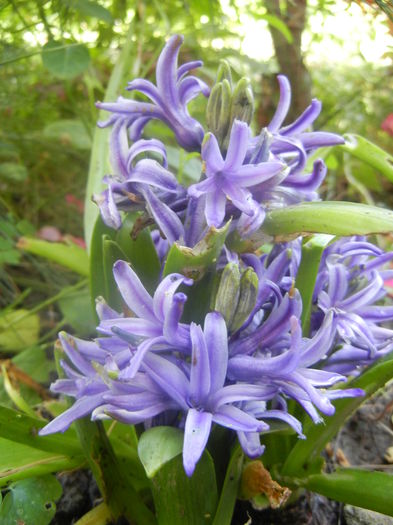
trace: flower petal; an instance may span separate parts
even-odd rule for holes
[[[188,412],[185,424],[183,452],[183,466],[188,477],[192,476],[196,465],[202,455],[208,440],[212,422],[212,414],[205,412],[201,412],[191,408]]]
[[[114,264],[113,271],[114,277],[119,290],[126,304],[139,318],[156,321],[153,308],[153,300],[144,287],[138,276],[126,262],[119,260]]]

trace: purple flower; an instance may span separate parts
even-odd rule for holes
[[[247,123],[235,120],[232,127],[227,153],[224,160],[219,148],[218,142],[213,134],[208,133],[202,146],[202,157],[206,179],[188,188],[188,194],[192,197],[205,199],[205,217],[208,225],[217,227],[221,226],[225,218],[228,201],[245,216],[251,217],[261,223],[264,215],[263,209],[253,198],[252,191],[246,189],[260,185],[274,177],[285,178],[285,165],[277,161],[263,162],[255,165],[244,164],[250,140],[250,130]]]
[[[322,107],[321,103],[317,99],[313,99],[310,106],[292,123],[284,127],[282,125],[288,113],[291,101],[291,89],[288,79],[282,75],[278,75],[278,79],[280,90],[280,99],[275,113],[267,129],[273,136],[271,147],[272,153],[280,156],[286,159],[291,167],[291,174],[298,173],[305,168],[308,153],[313,150],[320,147],[331,146],[344,143],[344,139],[335,134],[326,132],[307,132],[306,130],[312,125],[319,115]]]
[[[156,68],[156,86],[150,82],[142,79],[136,79],[129,83],[127,89],[131,91],[138,91],[148,97],[151,102],[142,102],[121,97],[114,103],[97,103],[97,107],[109,111],[114,114],[108,121],[98,124],[102,127],[109,126],[120,120],[124,122],[129,130],[130,138],[134,141],[139,139],[146,124],[152,119],[159,119],[169,126],[173,131],[180,146],[189,151],[200,151],[200,147],[204,134],[201,124],[189,115],[187,108],[189,102],[201,93],[208,97],[210,91],[207,85],[199,79],[188,74],[191,70],[201,66],[203,62],[197,61],[186,63],[179,67],[177,66],[179,50],[183,40],[182,36],[174,35],[168,41],[160,55]]]
[[[230,348],[230,356],[228,364],[228,378],[237,381],[247,381],[263,388],[269,387],[275,389],[276,394],[282,394],[298,402],[309,415],[316,424],[322,421],[316,409],[327,415],[333,415],[334,407],[331,403],[330,399],[358,396],[364,393],[358,389],[336,390],[324,390],[340,381],[345,381],[346,377],[336,373],[309,367],[318,363],[324,358],[331,348],[333,332],[333,314],[329,313],[318,331],[311,339],[301,337],[301,327],[299,321],[295,315],[291,315],[291,308],[289,302],[294,300],[287,296],[278,308],[271,313],[266,322],[262,323],[258,330],[236,341]],[[283,411],[282,420],[286,417]],[[287,422],[292,424],[288,417]]]
[[[158,140],[140,140],[129,146],[125,122],[119,121],[114,126],[111,136],[110,150],[112,167],[115,173],[115,177],[106,177],[104,180],[109,187],[102,194],[94,196],[95,201],[98,205],[104,222],[110,227],[117,229],[121,226],[121,220],[120,211],[132,211],[145,210],[161,230],[169,242],[173,243],[185,234],[182,223],[176,211],[184,207],[185,190],[178,183],[175,176],[167,169],[167,160],[165,146]],[[151,156],[155,155],[160,157],[162,164],[152,158],[140,158],[141,154]]]
[[[246,383],[225,386],[228,360],[228,347],[226,325],[221,315],[217,312],[207,313],[203,332],[200,326],[192,323],[190,328],[192,349],[191,359],[188,373],[183,371],[175,364],[169,360],[156,354],[150,354],[144,362],[144,368],[149,376],[161,387],[163,391],[177,403],[185,415],[183,455],[183,462],[186,474],[190,477],[205,448],[213,423],[241,432],[259,432],[268,428],[266,424],[237,407],[236,404],[245,400],[262,400],[269,397],[269,390],[256,389],[253,385]]]
[[[179,274],[171,274],[164,278],[157,288],[153,297],[147,292],[136,274],[125,261],[116,261],[113,271],[116,283],[127,307],[131,310],[136,317],[121,317],[115,313],[102,319],[98,327],[99,332],[107,336],[115,336],[131,344],[135,349],[132,353],[129,365],[121,372],[121,377],[130,378],[135,375],[147,353],[151,351],[163,351],[169,346],[175,345],[179,351],[189,353],[190,338],[189,333],[189,326],[180,322],[184,306],[187,299],[186,294],[176,291],[181,284],[190,286],[194,281]]]
[[[299,118],[289,125],[282,127],[290,106],[291,98],[291,88],[288,80],[284,75],[279,75],[278,80],[280,88],[280,99],[275,114],[267,128],[262,129],[261,134],[251,140],[250,148],[247,157],[251,164],[267,158],[269,152],[279,160],[287,164],[289,168],[285,178],[276,184],[261,186],[260,190],[253,192],[255,199],[262,204],[275,205],[284,205],[295,204],[299,202],[318,199],[317,190],[323,181],[327,171],[324,162],[320,159],[316,160],[310,173],[304,173],[309,155],[318,148],[328,146],[343,144],[344,140],[339,136],[330,132],[308,131],[318,116],[321,110],[321,103],[315,99]]]
[[[333,312],[338,349],[329,357],[326,366],[347,374],[352,373],[393,349],[393,331],[383,324],[393,320],[393,306],[381,303],[385,296],[384,281],[392,274],[391,270],[380,269],[393,259],[393,252],[387,253],[360,237],[339,239],[325,250],[320,266],[314,293],[315,310],[312,317],[312,327],[316,330],[325,312],[329,310]]]

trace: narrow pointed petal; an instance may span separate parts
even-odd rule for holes
[[[183,37],[179,35],[173,35],[167,42],[158,59],[156,69],[156,82],[158,90],[165,104],[165,105],[175,107],[179,105],[179,100],[176,86],[177,82],[177,66],[179,50],[183,42]]]
[[[207,193],[208,192],[214,191],[215,187],[215,183],[213,178],[207,178],[209,179],[205,179],[198,183],[189,186],[188,191],[188,195],[191,197],[198,198]]]
[[[249,144],[250,132],[250,128],[246,122],[235,120],[233,123],[231,131],[227,154],[225,159],[224,168],[227,172],[238,168],[242,165],[246,155]]]
[[[260,421],[236,407],[231,405],[223,405],[213,416],[213,421],[221,425],[236,431],[251,432],[259,432],[267,430],[270,426],[262,421]]]
[[[186,277],[178,273],[172,273],[164,278],[157,288],[154,294],[153,303],[154,312],[157,319],[164,321],[166,315],[172,303],[174,295],[181,284],[189,286],[193,284],[193,280]]]
[[[162,104],[162,99],[160,95],[159,91],[155,85],[151,82],[147,80],[143,79],[135,79],[127,84],[127,91],[138,91],[143,94],[150,98],[150,100],[159,106]]]
[[[128,307],[140,318],[155,321],[155,317],[153,309],[153,300],[144,287],[138,276],[126,262],[119,260],[114,265],[113,270],[115,281],[124,300]]]
[[[190,409],[186,418],[184,438],[183,451],[183,466],[188,477],[192,476],[197,463],[202,455],[207,443],[209,437],[212,421],[212,414],[205,412],[201,412],[194,409]]]
[[[315,161],[313,167],[313,171],[308,175],[301,173],[288,177],[283,181],[283,185],[289,187],[293,188],[299,191],[313,191],[317,190],[322,183],[325,178],[327,171],[326,165],[323,160],[319,159],[320,160]]]
[[[316,120],[320,113],[322,108],[322,105],[320,101],[316,99],[313,99],[310,106],[304,111],[302,115],[291,124],[281,129],[280,133],[284,135],[298,134],[304,131],[311,126],[314,121]]]
[[[211,312],[206,315],[205,319],[204,330],[205,338],[209,356],[211,375],[211,393],[215,392],[219,389],[223,387],[226,377],[228,358],[228,344],[227,340],[228,336],[225,322],[221,314],[217,312]]]
[[[331,133],[327,132],[323,132],[315,131],[317,132],[301,133],[298,137],[299,141],[303,144],[303,147],[307,150],[326,146],[330,146],[337,145],[346,143],[344,139],[338,135]]]
[[[173,298],[172,304],[170,306],[165,317],[163,330],[163,334],[168,343],[172,344],[175,346],[180,346],[188,348],[190,343],[189,327],[183,329],[179,324],[184,309],[184,305],[187,299],[186,294],[178,293]]]
[[[140,139],[132,145],[129,149],[127,157],[127,168],[130,173],[133,167],[133,162],[137,156],[143,153],[152,153],[150,152],[158,153],[162,158],[162,163],[164,167],[167,167],[167,163],[166,150],[164,144],[160,141],[156,139],[150,139],[148,140]]]
[[[256,459],[262,455],[265,449],[265,445],[261,445],[259,432],[246,432],[238,431],[237,433],[238,439],[244,453],[250,458]]]
[[[143,361],[149,350],[156,345],[165,343],[165,339],[162,337],[158,337],[145,340],[139,345],[136,352],[133,356],[128,367],[123,370],[118,376],[122,379],[130,379],[134,378],[136,374],[139,370],[141,366]]]
[[[179,404],[180,408],[187,410],[188,406],[187,402],[189,385],[188,379],[185,375],[177,366],[166,359],[153,353],[148,353],[145,358],[144,363],[144,368],[148,374],[159,387],[170,397]]]
[[[205,137],[202,145],[201,154],[202,159],[207,163],[207,177],[223,169],[224,163],[218,143],[216,137],[212,133],[208,133]]]
[[[127,159],[128,147],[127,128],[126,123],[123,119],[119,119],[114,125],[110,137],[110,145],[109,149],[111,158],[111,164],[116,175],[120,175],[126,179],[128,174],[127,169]]]
[[[283,75],[278,75],[277,79],[279,84],[280,92],[280,99],[275,113],[270,123],[267,128],[271,132],[277,132],[281,126],[285,119],[288,113],[290,107],[291,99],[291,89],[290,84],[287,78]]]
[[[256,165],[252,165],[250,164],[242,166],[236,173],[230,175],[230,180],[243,188],[257,185],[264,182],[285,169],[286,165],[280,162],[275,162],[267,162]]]
[[[209,193],[206,197],[206,207],[205,209],[206,219],[208,226],[213,226],[217,228],[221,226],[225,218],[226,196],[218,189],[213,192]]]
[[[142,192],[145,198],[148,211],[154,219],[157,225],[163,233],[170,244],[172,244],[184,236],[184,229],[181,221],[176,213],[156,196],[147,186]]]
[[[93,367],[87,359],[82,356],[78,350],[77,346],[73,337],[64,332],[59,332],[59,339],[62,345],[64,351],[69,359],[76,368],[81,372],[87,376],[95,376],[96,373]]]
[[[197,96],[202,93],[206,96],[208,96],[210,92],[210,89],[207,84],[198,78],[193,76],[189,76],[181,81],[179,87],[179,96],[181,104],[186,105]]]
[[[204,335],[200,326],[192,322],[190,328],[190,333],[192,348],[190,375],[190,399],[193,405],[198,406],[202,405],[209,394],[211,387],[211,373],[215,372],[210,369],[209,356]]]
[[[101,393],[94,396],[84,397],[76,401],[73,406],[64,412],[39,431],[39,435],[43,436],[46,435],[58,432],[65,432],[74,421],[91,413],[94,409],[102,403],[103,393]]]
[[[178,67],[177,74],[177,79],[178,81],[182,79],[182,77],[191,71],[200,67],[203,66],[203,61],[199,60],[194,60],[196,61],[192,61],[185,63]]]
[[[162,166],[157,161],[150,159],[142,159],[137,164],[128,178],[129,181],[138,183],[147,184],[166,191],[175,192],[179,190],[179,185],[176,178],[172,173]]]
[[[120,214],[117,208],[113,195],[112,190],[110,184],[108,189],[100,194],[94,194],[93,197],[94,202],[98,205],[103,222],[108,226],[116,230],[120,228],[122,223]]]

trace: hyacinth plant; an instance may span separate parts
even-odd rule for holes
[[[393,515],[389,493],[393,490],[393,478],[385,473],[343,468],[325,474],[321,453],[349,414],[393,376],[393,311],[384,284],[392,275],[393,253],[379,248],[365,236],[393,230],[392,212],[354,203],[322,202],[317,193],[327,171],[319,148],[338,147],[356,151],[356,145],[333,133],[311,130],[322,108],[317,99],[293,122],[285,124],[292,92],[286,76],[278,76],[280,95],[277,109],[268,127],[255,131],[252,121],[254,106],[252,90],[247,78],[234,84],[228,64],[221,63],[213,87],[194,75],[201,62],[178,63],[182,37],[174,35],[167,41],[156,64],[156,84],[143,79],[132,80],[127,87],[132,96],[96,104],[110,116],[98,126],[110,129],[109,152],[111,169],[103,179],[104,188],[92,196],[100,212],[89,242],[91,290],[97,313],[97,337],[86,340],[60,332],[57,352],[60,378],[50,386],[53,392],[68,397],[70,407],[40,429],[38,439],[49,447],[54,433],[64,433],[64,450],[72,449],[70,433],[75,426],[83,450],[105,500],[95,514],[96,520],[123,517],[133,524],[231,524],[236,498],[249,499],[258,507],[283,505],[303,489]],[[165,144],[148,133],[153,119],[169,127],[177,144],[199,167],[197,177],[179,180]],[[201,123],[190,115],[188,103],[198,96],[206,99],[206,120]]]

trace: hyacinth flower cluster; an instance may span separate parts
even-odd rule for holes
[[[112,171],[105,179],[106,189],[94,197],[106,226],[121,229],[124,214],[137,212],[140,226],[148,228],[161,265],[153,294],[128,262],[120,259],[113,266],[113,274],[124,308],[119,312],[101,298],[97,298],[98,338],[86,341],[62,332],[59,337],[66,357],[61,364],[67,377],[54,382],[51,391],[76,398],[74,404],[40,431],[41,435],[65,431],[74,421],[87,415],[93,420],[112,419],[130,425],[144,424],[145,429],[160,425],[176,426],[184,431],[183,462],[185,473],[191,477],[215,427],[222,426],[236,438],[247,456],[255,459],[265,452],[259,436],[269,430],[269,422],[278,419],[303,439],[302,422],[290,412],[290,404],[295,401],[316,425],[335,412],[334,399],[363,396],[362,389],[343,387],[348,378],[393,349],[393,331],[388,327],[393,318],[393,307],[385,304],[384,281],[391,276],[385,265],[393,258],[393,253],[386,253],[362,237],[342,238],[324,248],[312,298],[310,331],[302,325],[303,300],[295,285],[302,258],[302,238],[270,245],[261,251],[236,253],[227,241],[233,232],[245,240],[263,225],[267,210],[319,199],[317,191],[327,173],[324,161],[318,158],[309,169],[309,158],[319,148],[343,143],[341,137],[332,133],[309,130],[322,109],[317,99],[291,124],[282,126],[290,106],[290,87],[287,79],[279,75],[280,101],[270,124],[254,135],[251,125],[253,101],[249,83],[243,79],[234,87],[228,67],[222,66],[212,89],[190,72],[201,65],[200,61],[177,65],[182,38],[173,35],[163,49],[156,66],[156,85],[140,78],[129,83],[127,90],[148,96],[149,102],[121,97],[114,103],[97,103],[98,107],[112,114],[101,126],[111,126],[110,150]],[[170,128],[180,148],[200,154],[201,179],[184,187],[168,164],[166,147],[160,140],[143,137],[144,127],[154,118]],[[206,240],[221,235],[217,253],[201,273],[193,274],[185,264],[177,271],[169,271],[174,249],[195,258],[209,248]],[[189,115],[187,105],[196,95],[207,97],[207,127]],[[201,315],[196,306],[201,288],[208,286],[204,276],[214,275],[207,306]]]

